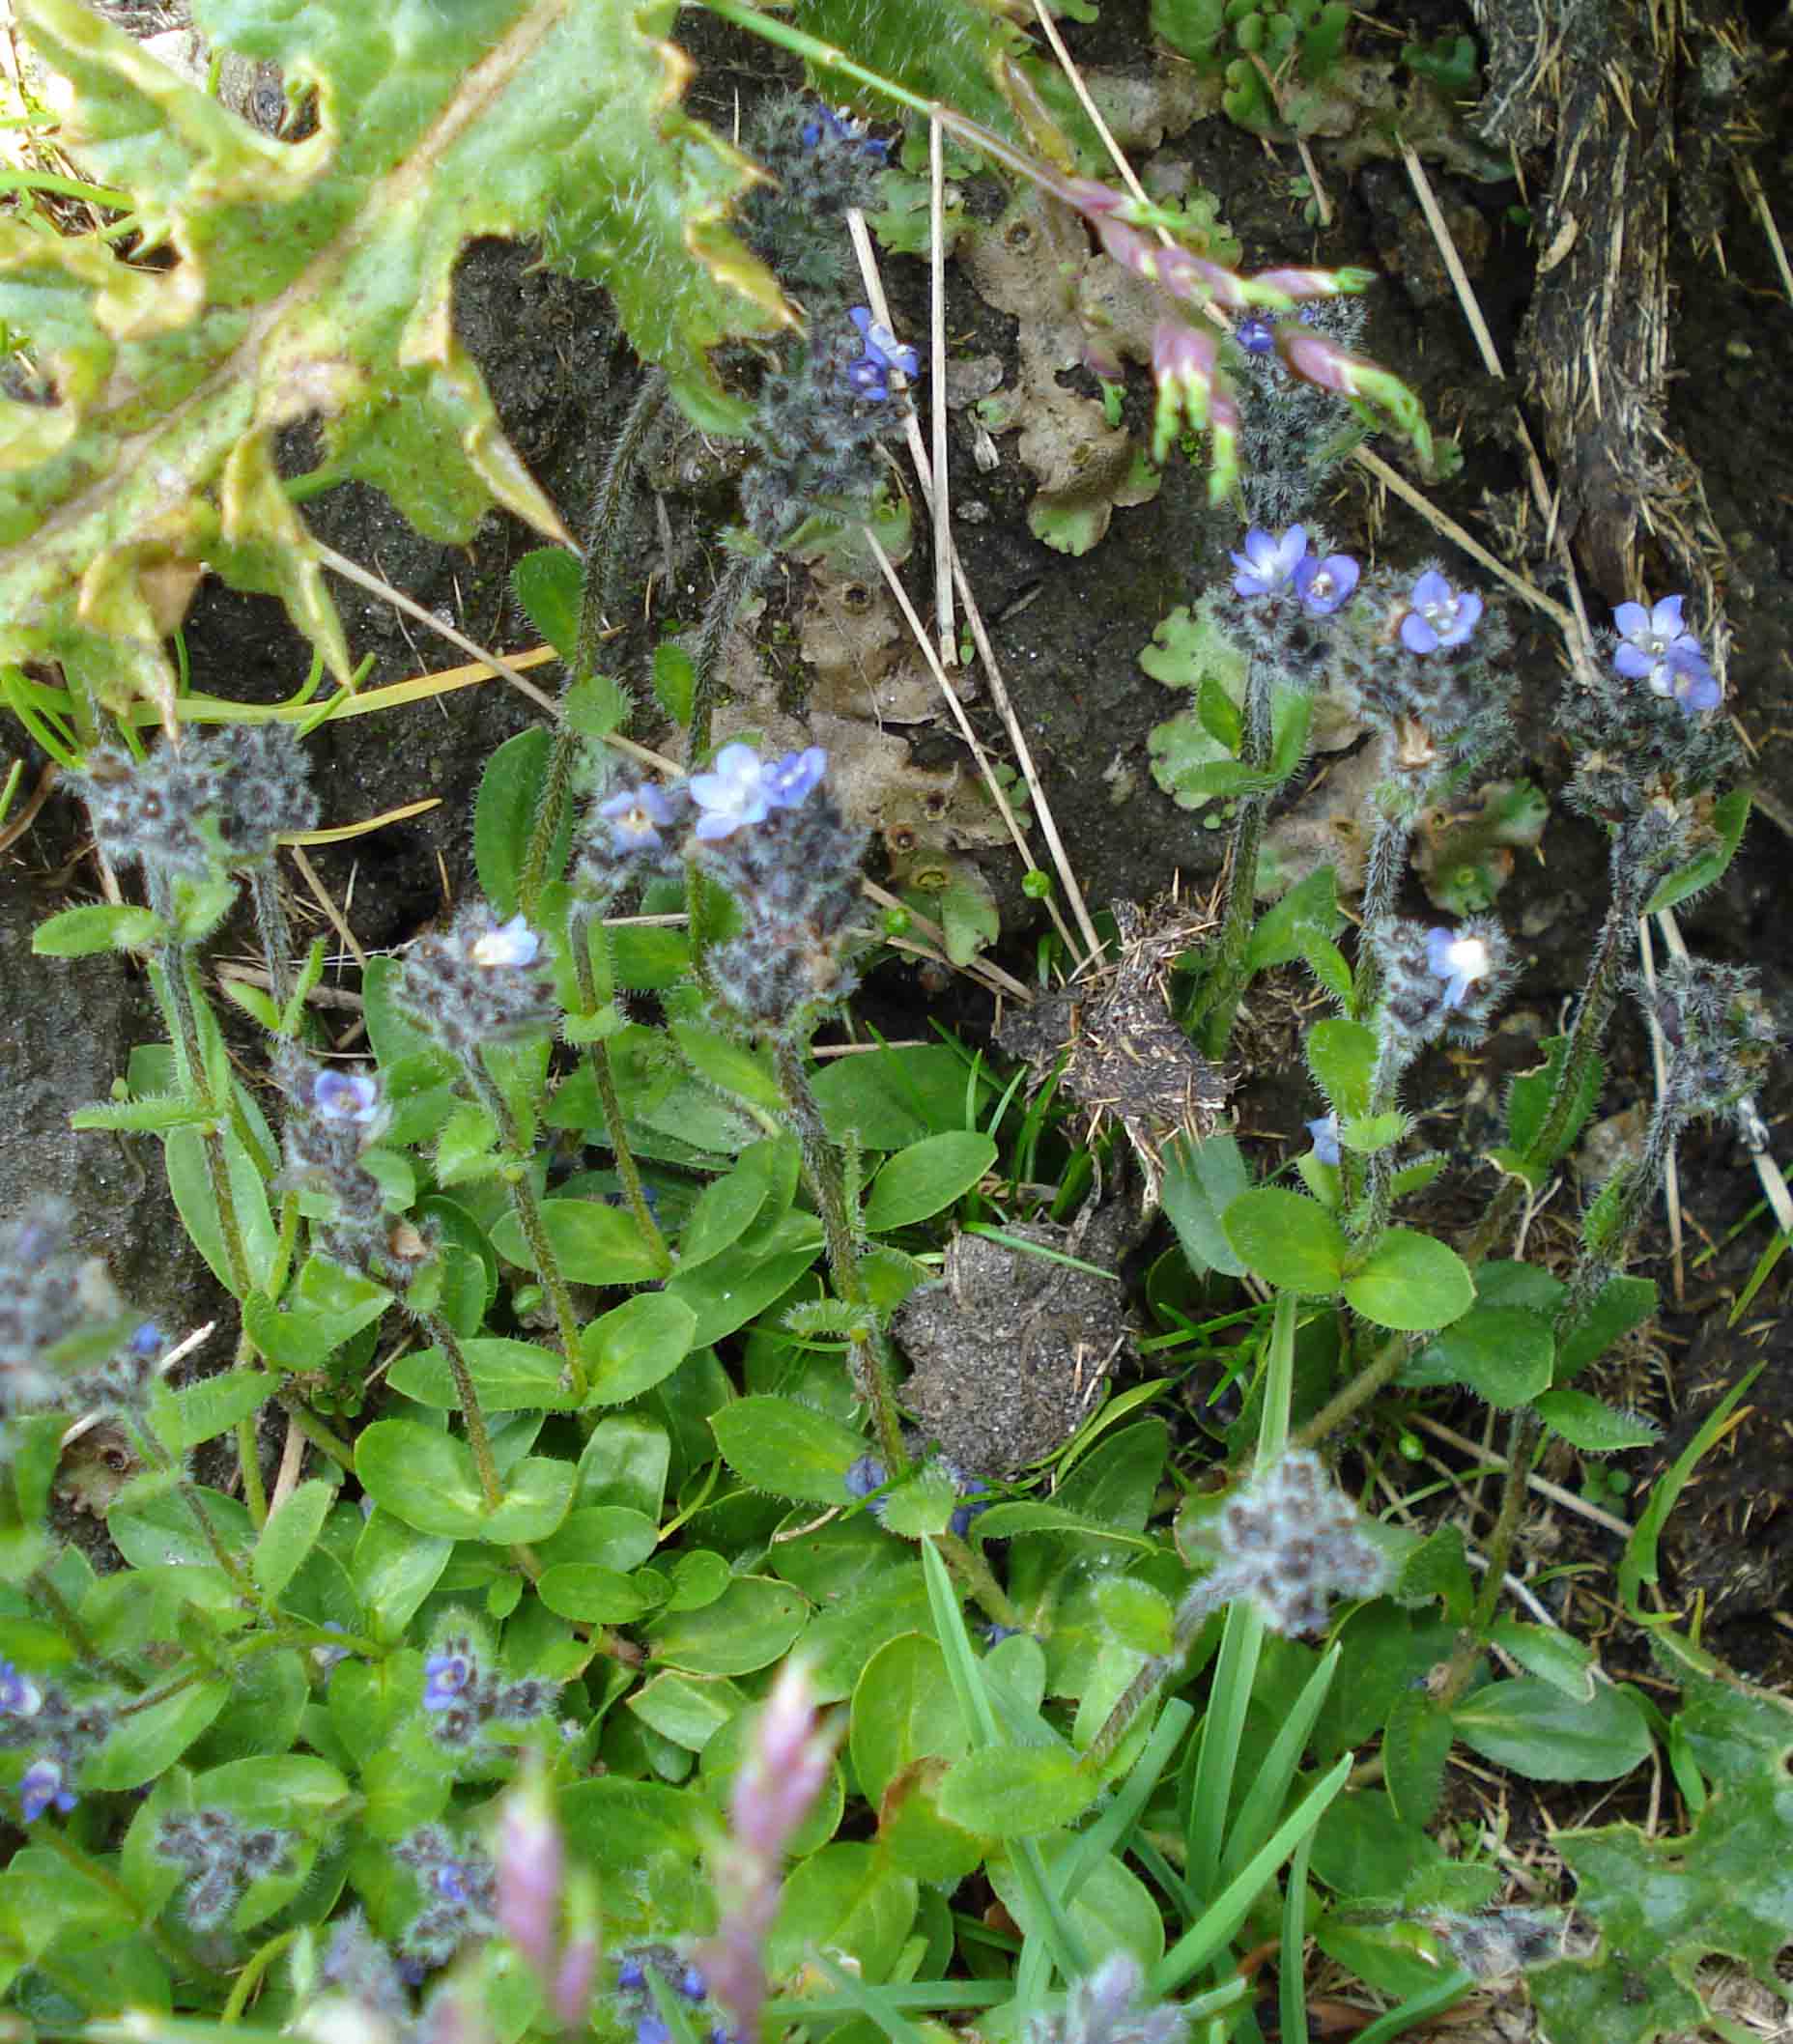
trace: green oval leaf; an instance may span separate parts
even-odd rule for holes
[[[1651,1733],[1641,1705],[1635,1693],[1621,1687],[1598,1687],[1589,1702],[1575,1700],[1550,1682],[1530,1677],[1492,1683],[1458,1706],[1452,1717],[1456,1736],[1484,1758],[1533,1779],[1557,1781],[1616,1780],[1642,1763],[1651,1751]]]
[[[470,1337],[461,1345],[483,1408],[493,1413],[530,1409],[566,1409],[573,1402],[562,1382],[564,1367],[561,1357],[538,1345],[497,1337]],[[436,1346],[402,1358],[387,1375],[391,1387],[419,1404],[438,1409],[459,1410],[460,1400],[446,1353]]]
[[[1660,1429],[1644,1416],[1618,1411],[1599,1399],[1574,1389],[1560,1388],[1542,1393],[1536,1400],[1537,1409],[1548,1424],[1578,1449],[1586,1453],[1610,1453],[1652,1444],[1660,1437]]]
[[[733,1676],[753,1672],[782,1659],[799,1637],[810,1616],[809,1603],[785,1583],[764,1576],[735,1576],[721,1597],[697,1609],[669,1613],[654,1624],[648,1634],[652,1658],[697,1675]]]
[[[581,1347],[588,1376],[588,1405],[617,1405],[640,1395],[672,1375],[689,1351],[697,1326],[697,1315],[684,1299],[662,1292],[641,1293],[622,1303],[588,1325],[582,1334]]]
[[[213,1678],[202,1681],[138,1712],[116,1720],[102,1746],[80,1771],[79,1785],[85,1789],[121,1791],[137,1788],[164,1774],[213,1722],[231,1696],[231,1685],[227,1680]]]
[[[1310,1071],[1335,1112],[1342,1118],[1367,1117],[1370,1107],[1371,1084],[1379,1053],[1378,1038],[1365,1025],[1334,1016],[1318,1022],[1308,1033],[1304,1049]]]
[[[661,1602],[646,1586],[614,1570],[589,1564],[562,1564],[544,1570],[536,1587],[543,1604],[556,1615],[578,1622],[614,1626],[633,1623]]]
[[[1365,1263],[1345,1281],[1344,1294],[1353,1309],[1376,1324],[1395,1330],[1424,1330],[1445,1326],[1466,1313],[1475,1298],[1474,1284],[1467,1267],[1450,1247],[1417,1231],[1398,1228],[1387,1231]]]
[[[878,1174],[865,1207],[864,1223],[868,1232],[883,1233],[913,1224],[944,1210],[980,1182],[995,1164],[999,1150],[994,1140],[980,1131],[957,1130],[924,1139],[894,1155]]]
[[[39,956],[78,957],[106,951],[148,947],[166,933],[160,919],[149,909],[128,905],[93,904],[68,909],[47,919],[33,932],[32,949]]]
[[[1401,1374],[1406,1383],[1462,1383],[1492,1405],[1505,1408],[1532,1400],[1550,1384],[1554,1359],[1554,1342],[1549,1320],[1523,1308],[1493,1306],[1481,1301],[1423,1349]]]
[[[820,1413],[789,1400],[761,1396],[738,1400],[711,1415],[709,1423],[725,1461],[744,1482],[779,1496],[818,1503],[841,1504],[847,1501],[842,1480],[847,1466],[868,1450],[866,1438]]]
[[[549,1241],[565,1278],[571,1282],[598,1285],[629,1285],[648,1282],[661,1274],[630,1212],[596,1202],[573,1199],[543,1201],[541,1210]],[[515,1210],[504,1214],[491,1231],[490,1241],[500,1256],[524,1269],[535,1269]]]
[[[1101,1785],[1067,1749],[1058,1746],[1002,1746],[986,1747],[958,1760],[942,1783],[938,1800],[940,1815],[969,1831],[1000,1839],[1033,1836],[1073,1822],[1095,1799]]]
[[[1338,1292],[1347,1256],[1347,1242],[1341,1228],[1314,1200],[1282,1188],[1260,1187],[1240,1195],[1224,1210],[1223,1227],[1229,1242],[1247,1267],[1272,1286],[1305,1294],[1326,1296]]]
[[[485,1502],[471,1455],[464,1443],[432,1427],[412,1421],[381,1420],[366,1427],[356,1441],[356,1474],[377,1505],[420,1533],[458,1538],[477,1537]]]
[[[335,1499],[335,1488],[322,1481],[312,1480],[301,1484],[271,1513],[259,1537],[251,1560],[252,1574],[265,1595],[277,1599],[311,1550]]]

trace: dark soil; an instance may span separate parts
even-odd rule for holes
[[[1151,781],[1145,741],[1172,704],[1136,663],[1158,618],[1196,594],[1238,529],[1207,511],[1201,475],[1175,464],[1155,502],[1117,513],[1106,540],[1080,559],[1048,551],[1025,524],[1033,483],[1011,453],[985,475],[959,436],[951,452],[959,542],[1077,872],[1093,905],[1210,885],[1219,850]],[[1677,233],[1667,435],[1690,455],[1722,544],[1711,558],[1729,626],[1729,700],[1752,753],[1762,806],[1725,881],[1679,916],[1690,948],[1724,962],[1757,966],[1776,1010],[1793,1024],[1793,962],[1783,906],[1793,804],[1793,316],[1759,222],[1734,177],[1723,184],[1722,267]],[[1672,1302],[1650,1345],[1610,1369],[1615,1389],[1665,1422],[1662,1448],[1622,1459],[1641,1481],[1665,1465],[1744,1368],[1765,1361],[1739,1424],[1671,1523],[1664,1593],[1677,1606],[1705,1594],[1708,1645],[1761,1680],[1793,1676],[1792,1344],[1785,1264],[1772,1273],[1735,1332],[1725,1318],[1771,1236],[1750,1160],[1732,1133],[1693,1136],[1679,1159],[1688,1263],[1684,1297],[1674,1298],[1665,1234],[1652,1239],[1644,1265]],[[12,1112],[0,1121],[0,1168],[12,1206],[43,1190],[70,1191],[128,1294],[184,1326],[217,1310],[167,1204],[154,1157],[108,1137],[68,1135],[69,1110],[104,1093],[132,1043],[158,1033],[131,968],[104,958],[60,964],[29,957],[32,923],[95,889],[73,806],[56,797],[0,867],[0,916],[9,973],[4,1027]],[[1431,501],[1561,599],[1534,521],[1521,528],[1520,383],[1497,386],[1482,369],[1398,163],[1340,172],[1316,149],[1338,219],[1324,234],[1306,227],[1289,182],[1297,160],[1214,119],[1175,142],[1243,243],[1245,269],[1283,259],[1378,268],[1369,349],[1421,387],[1436,423],[1462,438],[1466,466]],[[483,762],[537,711],[496,681],[389,715],[328,725],[314,746],[327,823],[350,823],[426,796],[439,802],[426,815],[312,854],[320,877],[368,952],[403,944],[473,887],[470,815]],[[604,294],[535,268],[533,250],[482,242],[468,251],[457,278],[457,324],[493,387],[505,429],[575,530],[640,371],[611,326]],[[1559,810],[1499,904],[1527,959],[1508,1025],[1440,1098],[1472,1100],[1466,1124],[1434,1123],[1431,1140],[1463,1152],[1444,1198],[1469,1221],[1494,1182],[1472,1160],[1506,1073],[1524,1066],[1577,987],[1606,891],[1604,850],[1591,827]],[[306,507],[321,535],[484,643],[511,650],[530,642],[505,578],[535,538],[497,514],[465,551],[421,540],[371,491],[349,485]],[[726,488],[681,489],[676,461],[635,501],[634,601],[653,572],[652,631],[697,616],[712,581]],[[291,694],[309,663],[278,606],[207,586],[185,634],[197,687],[255,703]],[[1480,185],[1433,171],[1504,362],[1520,362],[1537,253],[1510,216],[1520,185]],[[1236,1104],[1247,1134],[1292,1136],[1311,1111],[1277,987],[1254,1003]],[[1438,553],[1440,542],[1416,515],[1348,468],[1324,512],[1334,543],[1403,564]],[[1554,789],[1566,765],[1551,725],[1567,668],[1552,629],[1517,612],[1524,772]],[[736,102],[787,76],[780,62],[687,10],[679,31],[702,61],[692,110],[728,128]],[[374,684],[429,672],[463,658],[357,589],[336,587],[354,656],[375,654]],[[1144,67],[1146,0],[1105,0],[1099,25],[1064,28],[1081,61]],[[918,1036],[933,1011],[977,1033],[989,1019],[982,995],[931,995],[907,972],[889,973],[870,997]],[[1013,355],[1015,326],[957,280],[948,303],[953,353]],[[1620,1024],[1602,1113],[1648,1100],[1653,1083],[1641,1026]],[[1771,209],[1793,231],[1793,111],[1751,153]],[[920,326],[924,266],[889,261],[893,301]],[[1793,1092],[1783,1064],[1759,1104],[1780,1142]],[[1555,1534],[1609,1565],[1613,1542],[1559,1514]],[[1397,7],[1388,25],[1427,35],[1474,24],[1435,8],[1410,20]],[[640,672],[640,631],[616,642],[616,665]],[[1636,591],[1587,585],[1592,613]],[[1015,927],[1010,963],[1031,970],[1032,936]],[[1011,860],[991,855],[1006,898],[1016,898]],[[925,725],[915,741],[936,752],[958,742]],[[1128,412],[1144,415],[1145,377],[1132,370]],[[295,911],[325,926],[294,874]],[[1003,754],[1001,726],[980,706],[984,738]],[[1672,585],[1645,550],[1651,594]],[[1548,155],[1523,166],[1535,192]],[[1479,1434],[1477,1414],[1444,1414]]]

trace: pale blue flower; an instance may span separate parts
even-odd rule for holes
[[[1245,599],[1269,594],[1290,582],[1307,551],[1306,528],[1295,525],[1277,539],[1261,527],[1250,527],[1245,535],[1243,554],[1234,552],[1230,556],[1239,571],[1233,582],[1235,593]]]
[[[21,1814],[25,1824],[35,1823],[50,1806],[65,1814],[75,1807],[77,1799],[74,1794],[64,1786],[62,1767],[56,1762],[46,1758],[37,1761],[26,1771],[19,1783]]]
[[[1441,574],[1432,569],[1418,577],[1410,596],[1410,608],[1401,619],[1400,638],[1409,651],[1422,655],[1466,642],[1483,611],[1483,600],[1475,591],[1456,591]]]
[[[381,1112],[379,1082],[372,1073],[361,1071],[349,1072],[327,1068],[318,1074],[311,1088],[312,1105],[320,1118],[326,1121],[351,1122],[364,1126],[376,1121]]]
[[[471,1680],[475,1665],[471,1657],[465,1653],[440,1651],[429,1656],[425,1662],[426,1686],[423,1698],[424,1710],[441,1711],[450,1708]]]
[[[771,805],[766,783],[766,770],[753,747],[733,742],[718,752],[711,771],[690,777],[689,793],[701,812],[694,829],[699,840],[718,840],[726,837],[739,828],[763,821]]]
[[[1437,978],[1447,981],[1443,1002],[1445,1008],[1462,1008],[1473,984],[1488,978],[1494,968],[1488,944],[1474,935],[1462,935],[1447,928],[1434,927],[1427,931],[1428,970]]]
[[[1314,615],[1328,615],[1338,610],[1351,597],[1360,578],[1360,566],[1352,556],[1334,554],[1322,559],[1310,553],[1297,562],[1293,575],[1294,587],[1304,608]]]
[[[1234,339],[1244,351],[1257,355],[1267,355],[1273,351],[1275,343],[1272,325],[1267,319],[1254,315],[1239,322],[1234,329]]]
[[[1311,1138],[1313,1154],[1322,1165],[1336,1167],[1341,1163],[1339,1123],[1337,1114],[1331,1113],[1323,1118],[1307,1121],[1306,1126]]]
[[[619,853],[661,849],[660,830],[672,822],[672,810],[662,790],[654,783],[643,783],[640,787],[625,789],[599,805],[598,813],[611,822],[612,848]]]
[[[36,1685],[9,1661],[0,1660],[0,1715],[18,1717],[35,1717],[42,1707],[43,1694]]]
[[[764,769],[762,782],[768,803],[774,809],[791,809],[800,807],[822,779],[827,765],[827,753],[819,747],[809,747],[801,752],[786,753],[780,760]]]
[[[539,953],[541,939],[528,926],[523,915],[519,912],[506,923],[480,935],[470,948],[469,956],[475,965],[488,969],[525,967],[534,963]]]

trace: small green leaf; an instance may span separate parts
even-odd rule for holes
[[[673,1373],[689,1352],[697,1327],[697,1314],[685,1300],[664,1292],[638,1294],[588,1324],[581,1336],[581,1348],[588,1374],[588,1404],[595,1405],[619,1405],[654,1387]]]
[[[1365,1263],[1345,1279],[1345,1296],[1354,1310],[1378,1325],[1400,1330],[1423,1330],[1445,1326],[1466,1313],[1474,1300],[1474,1283],[1467,1267],[1449,1246],[1416,1231],[1395,1228],[1384,1234]]]
[[[894,1155],[878,1174],[865,1207],[864,1223],[868,1232],[882,1234],[919,1222],[944,1210],[978,1184],[996,1164],[998,1150],[994,1139],[979,1131],[957,1130],[924,1139]]]
[[[975,1832],[1002,1839],[1031,1837],[1074,1822],[1096,1797],[1101,1784],[1066,1747],[1055,1745],[1037,1746],[989,1746],[957,1760],[938,1792],[940,1812],[948,1820]]]
[[[680,727],[690,725],[695,694],[696,668],[690,651],[675,639],[666,639],[657,646],[653,655],[652,679],[655,696],[669,719]]]
[[[1180,1135],[1166,1149],[1161,1203],[1192,1269],[1199,1274],[1210,1269],[1234,1277],[1243,1275],[1245,1267],[1226,1236],[1221,1217],[1236,1199],[1250,1189],[1250,1178],[1235,1138],[1218,1134],[1196,1142]]]
[[[1618,1411],[1598,1399],[1574,1389],[1558,1388],[1544,1392],[1535,1402],[1541,1418],[1575,1447],[1586,1453],[1610,1453],[1654,1444],[1662,1432],[1653,1422],[1639,1415]]]
[[[1751,800],[1750,790],[1738,789],[1720,798],[1713,807],[1712,821],[1720,842],[1662,880],[1644,907],[1644,915],[1664,913],[1716,883],[1730,865],[1747,826]]]
[[[1281,1188],[1258,1187],[1239,1196],[1227,1208],[1222,1220],[1227,1239],[1246,1266],[1269,1284],[1293,1292],[1328,1297],[1339,1291],[1348,1256],[1348,1243],[1338,1224],[1312,1199]]]
[[[266,1373],[252,1370],[224,1372],[172,1391],[159,1382],[153,1393],[150,1416],[151,1429],[170,1455],[179,1456],[235,1427],[240,1420],[249,1417],[276,1390],[276,1380]]]
[[[573,1401],[563,1383],[565,1369],[562,1357],[538,1345],[504,1338],[480,1336],[466,1339],[461,1346],[483,1408],[491,1413],[569,1408]],[[387,1375],[392,1388],[417,1403],[437,1409],[459,1410],[461,1400],[446,1353],[434,1346],[400,1358]]]
[[[1379,1043],[1375,1033],[1362,1024],[1335,1017],[1317,1022],[1307,1034],[1305,1048],[1309,1070],[1335,1112],[1342,1117],[1363,1117],[1369,1113],[1373,1078],[1379,1058]]]
[[[118,1718],[100,1749],[84,1765],[80,1783],[86,1789],[119,1791],[136,1789],[162,1776],[213,1722],[231,1697],[232,1684],[223,1678],[206,1678],[136,1712]]]
[[[1346,1118],[1339,1123],[1339,1140],[1342,1146],[1359,1154],[1375,1154],[1394,1147],[1406,1137],[1411,1124],[1409,1117],[1398,1110],[1379,1115]]]
[[[1432,1821],[1441,1798],[1445,1769],[1452,1742],[1451,1719],[1423,1689],[1400,1690],[1391,1703],[1384,1729],[1381,1750],[1390,1801],[1402,1822],[1417,1831]]]
[[[420,1533],[476,1539],[486,1504],[470,1449],[462,1442],[436,1429],[414,1421],[380,1420],[363,1429],[356,1443],[356,1472],[367,1492],[382,1509]]]
[[[544,1227],[563,1275],[569,1282],[606,1286],[641,1284],[661,1274],[630,1212],[590,1200],[545,1200],[541,1206]],[[535,1268],[515,1210],[505,1213],[491,1230],[491,1245],[505,1260],[527,1270]]]
[[[1555,1375],[1557,1383],[1566,1383],[1631,1331],[1650,1319],[1656,1309],[1658,1292],[1654,1280],[1623,1275],[1610,1278],[1560,1341]]]
[[[1592,1702],[1596,1691],[1595,1658],[1592,1648],[1558,1628],[1526,1624],[1503,1617],[1496,1620],[1492,1632],[1492,1642],[1528,1671],[1580,1705]]]
[[[1479,1299],[1472,1309],[1431,1343],[1402,1372],[1402,1382],[1417,1384],[1462,1383],[1494,1406],[1508,1408],[1530,1401],[1549,1386],[1555,1350],[1550,1321],[1519,1307],[1493,1306]]]
[[[480,883],[500,921],[518,912],[518,882],[546,782],[554,741],[550,731],[539,726],[516,734],[497,749],[486,766],[474,805],[474,856]],[[546,867],[547,878],[557,878],[564,866],[570,841],[571,815],[564,811]]]
[[[968,1736],[948,1678],[944,1654],[935,1640],[915,1632],[886,1642],[870,1657],[856,1688],[849,1723],[854,1774],[867,1799],[876,1807],[886,1788],[915,1761],[923,1757],[960,1758],[968,1748]]]
[[[696,1609],[666,1613],[649,1627],[647,1634],[651,1656],[658,1661],[697,1675],[735,1676],[754,1672],[782,1659],[798,1639],[810,1618],[809,1603],[791,1586],[765,1576],[735,1576],[721,1597]]]
[[[712,1415],[709,1423],[725,1460],[744,1482],[779,1496],[822,1504],[843,1504],[847,1499],[842,1478],[850,1463],[868,1451],[865,1438],[811,1408],[787,1399],[760,1396],[737,1400]]]
[[[1648,1722],[1636,1693],[1622,1687],[1599,1686],[1590,1702],[1574,1701],[1550,1682],[1529,1677],[1489,1684],[1457,1706],[1452,1720],[1457,1737],[1483,1757],[1531,1779],[1552,1781],[1603,1781],[1620,1778],[1648,1758],[1652,1744]]]
[[[67,909],[49,918],[33,931],[32,950],[37,955],[67,958],[84,956],[111,950],[146,949],[167,935],[160,919],[149,909],[129,905],[93,904]]]
[[[133,1100],[100,1103],[72,1112],[69,1125],[76,1131],[105,1131],[162,1134],[174,1128],[203,1128],[214,1125],[218,1117],[210,1109],[177,1095],[157,1095]]]
[[[713,1086],[771,1115],[783,1118],[787,1112],[783,1093],[769,1066],[730,1036],[688,1022],[674,1022],[669,1031],[682,1055],[698,1076]]]
[[[510,575],[512,590],[536,630],[569,667],[574,657],[580,617],[583,572],[577,555],[557,547],[531,550],[513,565]]]
[[[401,1638],[410,1620],[440,1580],[455,1545],[451,1537],[423,1537],[393,1514],[377,1509],[369,1516],[356,1542],[351,1561],[351,1576],[375,1637],[389,1643]]]
[[[337,1493],[333,1486],[315,1479],[301,1484],[270,1514],[258,1538],[250,1564],[257,1585],[270,1599],[278,1599],[312,1549]]]
[[[558,1564],[544,1570],[536,1586],[543,1604],[554,1613],[574,1622],[614,1626],[634,1623],[662,1601],[651,1593],[644,1580],[609,1568],[583,1563]]]

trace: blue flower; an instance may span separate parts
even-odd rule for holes
[[[775,809],[793,809],[801,806],[822,779],[827,765],[827,753],[819,747],[811,747],[800,752],[785,753],[780,760],[764,769],[762,782],[769,804]]]
[[[888,1480],[888,1472],[882,1461],[874,1455],[867,1454],[858,1458],[847,1467],[842,1478],[843,1487],[848,1496],[855,1499],[863,1499],[883,1487]]]
[[[427,1678],[422,1706],[429,1711],[441,1711],[451,1707],[472,1679],[475,1664],[470,1654],[448,1651],[440,1651],[430,1655],[423,1665]]]
[[[753,748],[741,743],[730,743],[718,752],[711,771],[691,776],[687,787],[700,812],[694,833],[699,840],[713,841],[727,837],[742,826],[760,823],[768,813],[770,799],[765,783],[765,768]]]
[[[42,1691],[9,1661],[0,1660],[0,1715],[34,1718],[42,1707],[43,1699]]]
[[[911,380],[919,374],[920,358],[917,349],[898,342],[889,327],[874,320],[868,308],[861,306],[851,308],[848,315],[862,338],[863,354],[847,365],[844,376],[852,392],[874,402],[882,402],[889,397],[888,374],[895,369]]]
[[[127,1345],[131,1356],[146,1360],[158,1357],[166,1343],[166,1337],[155,1321],[144,1321],[133,1330]]]
[[[540,938],[527,924],[520,912],[507,923],[482,933],[470,945],[468,955],[472,963],[485,969],[526,967],[534,963],[540,949]]]
[[[1294,586],[1304,607],[1313,615],[1327,615],[1337,611],[1355,590],[1360,575],[1359,564],[1351,555],[1335,554],[1322,559],[1310,553],[1296,563],[1293,576]]]
[[[51,1805],[65,1814],[74,1808],[77,1798],[64,1786],[62,1768],[54,1761],[46,1758],[38,1760],[26,1771],[19,1783],[21,1813],[24,1823],[35,1823]]]
[[[703,1973],[696,1965],[688,1965],[681,1973],[677,1985],[680,1993],[693,2002],[701,2002],[707,1996],[707,1983]]]
[[[1335,1112],[1324,1117],[1307,1121],[1306,1126],[1312,1140],[1313,1154],[1322,1165],[1336,1167],[1341,1163],[1338,1118]]]
[[[645,1973],[642,1961],[638,1956],[630,1955],[618,1960],[617,1984],[619,1989],[627,1991],[639,1990],[645,1985]]]
[[[1683,596],[1675,595],[1661,600],[1649,609],[1638,603],[1626,603],[1615,608],[1614,622],[1622,636],[1613,655],[1613,667],[1624,678],[1643,680],[1654,694],[1675,699],[1689,715],[1714,708],[1721,699],[1721,692],[1694,635],[1684,628],[1682,616]]]
[[[434,1885],[439,1894],[450,1901],[465,1902],[469,1897],[466,1869],[459,1861],[447,1861],[438,1868],[434,1878]]]
[[[1234,339],[1245,351],[1255,355],[1268,355],[1274,349],[1274,331],[1271,322],[1260,316],[1254,315],[1239,322],[1234,329]]]
[[[638,2019],[636,2027],[636,2044],[670,2044],[670,2032],[669,2027],[657,2014],[644,2014]]]
[[[1455,591],[1440,572],[1431,569],[1417,579],[1409,599],[1410,607],[1400,620],[1400,638],[1409,651],[1422,655],[1466,642],[1483,611],[1483,598],[1473,591]]]
[[[380,1090],[377,1078],[370,1072],[326,1069],[318,1074],[311,1088],[312,1106],[322,1120],[351,1122],[365,1126],[378,1119],[380,1111]]]
[[[861,155],[882,163],[889,160],[889,143],[867,135],[859,123],[831,108],[821,107],[815,118],[806,123],[798,132],[804,148],[812,150],[818,147],[825,133],[835,140],[858,144]]]
[[[1427,930],[1428,970],[1437,978],[1447,981],[1442,1005],[1447,1008],[1462,1008],[1472,985],[1492,975],[1494,964],[1488,945],[1479,937],[1460,934],[1447,928],[1436,927]]]
[[[659,832],[672,821],[672,810],[662,790],[653,783],[643,783],[640,787],[625,789],[598,806],[598,813],[611,822],[612,848],[621,855],[645,850],[658,851],[663,844]]]
[[[1231,557],[1239,572],[1232,583],[1236,594],[1245,599],[1269,594],[1289,582],[1307,552],[1305,527],[1297,525],[1289,528],[1280,538],[1273,538],[1265,528],[1249,527],[1245,536],[1243,554],[1232,553]]]

